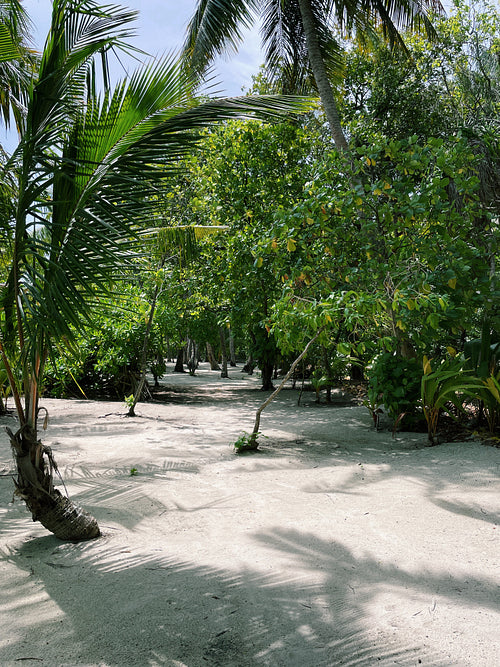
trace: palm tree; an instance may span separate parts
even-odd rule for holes
[[[0,355],[10,385],[19,421],[18,432],[8,431],[17,467],[16,490],[34,517],[58,537],[75,541],[99,536],[97,521],[54,488],[53,474],[57,469],[51,450],[39,440],[39,426],[45,411],[38,404],[45,368],[55,349],[64,345],[71,350],[74,344],[73,331],[91,318],[97,295],[108,292],[110,283],[137,255],[141,232],[151,218],[160,179],[174,175],[181,159],[197,140],[197,130],[217,120],[255,113],[269,119],[300,108],[298,102],[282,98],[213,100],[200,105],[194,97],[195,82],[174,56],[143,67],[112,89],[106,84],[99,94],[97,59],[105,60],[112,49],[126,49],[135,13],[113,5],[100,6],[93,0],[54,0],[50,29],[40,61],[39,71],[27,88],[27,115],[20,143],[1,170],[0,183],[5,184],[8,176],[14,178],[10,205],[0,208],[0,231],[8,246],[2,257],[5,264],[0,285]]]
[[[288,93],[291,86],[300,91],[310,73],[320,96],[334,141],[339,149],[348,151],[348,143],[341,125],[335,97],[331,83],[342,68],[342,48],[335,36],[336,30],[354,34],[363,39],[376,37],[377,26],[381,24],[384,34],[393,45],[404,46],[400,30],[423,26],[429,36],[434,33],[428,14],[428,10],[442,11],[440,0],[199,0],[195,13],[189,24],[184,49],[186,59],[199,74],[203,73],[212,59],[226,50],[235,50],[242,37],[241,28],[248,28],[259,15],[262,19],[262,35],[266,61],[272,74],[281,77]]]
[[[0,0],[0,114],[6,126],[10,127],[11,115],[18,130],[21,131],[25,114],[26,94],[29,79],[37,64],[37,59],[35,54],[29,47],[30,20],[19,0]]]

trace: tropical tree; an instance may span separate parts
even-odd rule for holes
[[[103,93],[98,92],[97,56],[105,62],[110,49],[126,49],[135,13],[116,6],[100,5],[92,0],[54,0],[50,28],[38,71],[27,88],[27,117],[19,145],[3,168],[1,180],[6,183],[6,175],[14,175],[16,183],[12,201],[0,223],[9,244],[5,280],[0,286],[0,354],[10,385],[19,421],[18,432],[8,432],[17,465],[16,492],[26,503],[34,518],[60,538],[74,540],[90,539],[99,535],[98,522],[54,488],[53,473],[57,468],[50,449],[39,440],[40,413],[39,396],[47,362],[58,346],[72,347],[73,332],[91,319],[97,295],[109,291],[110,283],[138,252],[138,238],[157,204],[155,195],[159,179],[176,173],[178,161],[197,140],[197,129],[217,120],[257,111],[267,118],[299,108],[298,101],[269,98],[264,101],[247,98],[209,101],[201,105],[194,99],[195,81],[172,56],[143,67],[110,90],[106,78]]]
[[[342,45],[335,32],[356,34],[362,40],[375,38],[377,34],[376,26],[381,24],[385,35],[392,46],[404,46],[400,31],[416,27],[423,27],[429,36],[434,34],[428,11],[442,9],[439,1],[388,0],[350,3],[333,0],[199,0],[189,26],[184,48],[186,57],[196,71],[203,72],[214,57],[226,50],[235,50],[242,37],[241,28],[250,26],[258,16],[262,19],[262,35],[266,59],[270,72],[281,78],[288,93],[291,89],[303,92],[304,86],[313,83],[319,93],[335,144],[344,151],[348,149],[348,141],[342,128],[332,83],[342,68]]]
[[[17,0],[0,0],[0,113],[6,126],[9,127],[12,117],[17,128],[21,129],[25,114],[26,93],[30,76],[37,63],[36,55],[29,47],[30,21],[21,3]]]

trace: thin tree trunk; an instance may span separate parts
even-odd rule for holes
[[[258,447],[258,437],[261,415],[263,411],[280,392],[283,388],[297,366],[307,353],[310,347],[321,334],[325,327],[322,327],[309,342],[299,356],[295,360],[277,389],[261,404],[257,411],[253,430],[250,436],[248,445],[239,450],[247,450],[251,449],[256,450]]]
[[[234,338],[231,332],[230,331],[229,337],[229,341],[230,361],[230,366],[232,367],[236,367],[235,345]]]
[[[320,96],[327,118],[333,138],[337,147],[341,150],[347,153],[350,149],[341,125],[337,104],[328,77],[324,62],[321,53],[316,28],[316,21],[312,9],[310,0],[298,0],[306,42],[309,60]]]
[[[332,369],[329,355],[328,350],[325,346],[322,346],[323,353],[323,357],[327,380],[326,391],[326,401],[329,405],[331,402],[331,396],[333,380]]]
[[[149,338],[153,322],[160,286],[161,285],[157,284],[154,291],[150,307],[150,311],[146,327],[141,354],[140,365],[140,377],[139,382],[134,394],[133,402],[128,411],[127,416],[131,417],[135,415],[135,407],[141,396],[143,391],[144,385],[146,381],[146,375],[147,357],[149,342]]]
[[[189,339],[187,349],[187,357],[188,355],[187,363],[189,374],[194,377],[196,371],[198,367],[198,345],[193,340]]]
[[[220,327],[219,331],[220,335],[220,340],[222,361],[222,365],[221,378],[229,378],[227,364],[228,366],[227,349],[226,343],[225,332],[224,327]]]
[[[207,354],[208,362],[209,360],[211,370],[216,371],[220,371],[221,369],[215,358],[215,357],[212,345],[208,342],[206,344]]]

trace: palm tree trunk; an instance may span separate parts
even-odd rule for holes
[[[349,146],[341,125],[336,101],[328,77],[324,62],[322,58],[317,35],[315,28],[315,18],[312,9],[310,0],[298,0],[304,31],[308,53],[309,60],[320,96],[327,118],[333,138],[337,147],[341,150],[347,152],[349,151]]]
[[[14,434],[11,430],[7,429],[17,466],[17,479],[14,480],[16,489],[15,494],[24,500],[32,515],[33,521],[38,521],[48,530],[61,540],[80,541],[92,539],[99,537],[101,533],[96,520],[88,513],[53,487],[53,473],[58,470],[50,449],[37,440],[36,432],[26,424]]]

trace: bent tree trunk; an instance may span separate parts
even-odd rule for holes
[[[15,433],[7,429],[17,467],[17,477],[14,481],[16,489],[15,494],[25,501],[34,521],[38,521],[48,530],[60,539],[70,541],[82,541],[99,537],[101,533],[95,518],[57,490],[54,486],[53,474],[58,471],[50,448],[43,445],[41,441],[36,439],[36,434],[29,426],[25,425]]]
[[[258,440],[261,415],[263,411],[281,391],[299,363],[306,355],[310,347],[318,338],[325,328],[325,325],[319,329],[311,340],[307,344],[299,356],[295,359],[290,368],[277,389],[263,402],[257,410],[253,430],[248,440],[248,444],[238,449],[239,452],[258,449]]]

